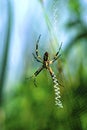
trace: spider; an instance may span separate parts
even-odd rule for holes
[[[52,78],[54,76],[54,73],[51,67],[50,67],[50,64],[53,64],[62,55],[58,53],[60,52],[61,49],[61,46],[62,46],[62,42],[57,53],[54,56],[52,60],[49,60],[49,53],[47,51],[44,54],[42,59],[41,56],[39,55],[39,53],[38,53],[38,44],[40,40],[41,35],[40,34],[36,43],[36,51],[35,52],[36,54],[32,53],[35,59],[37,62],[40,62],[42,64],[41,67],[31,76],[31,79],[32,77],[36,77],[43,69],[47,69],[49,72]],[[34,82],[35,85],[36,87],[36,83]],[[61,85],[58,81],[59,85]],[[28,78],[27,79],[28,79]],[[35,80],[34,80],[35,81]]]

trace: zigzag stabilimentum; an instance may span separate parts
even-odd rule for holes
[[[60,98],[61,98],[60,94],[60,90],[59,86],[58,81],[55,74],[54,75],[54,71],[52,74],[52,77],[54,85],[55,97],[55,105],[59,106],[59,107],[63,108],[62,102],[61,102]]]

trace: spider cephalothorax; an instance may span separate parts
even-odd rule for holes
[[[45,52],[43,58],[44,61],[48,61],[48,52]]]
[[[49,56],[48,52],[45,52],[43,58],[43,67],[47,69],[49,66]]]

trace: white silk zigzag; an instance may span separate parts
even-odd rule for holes
[[[60,98],[61,98],[60,94],[60,90],[59,86],[58,81],[55,74],[54,73],[53,71],[52,76],[52,77],[54,85],[55,97],[55,105],[60,106],[58,107],[63,108],[62,102],[61,102]]]

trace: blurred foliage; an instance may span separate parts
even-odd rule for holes
[[[4,79],[6,75],[7,74],[5,69],[8,62],[9,43],[10,33],[11,24],[8,23],[12,21],[8,21],[7,26],[7,31],[6,29],[7,34],[6,39],[4,55],[3,54],[2,72],[0,76],[0,99],[3,98],[3,103],[2,105],[0,101],[0,130],[66,130],[64,129],[71,130],[87,130],[87,104],[86,106],[87,100],[87,60],[86,56],[87,52],[86,50],[87,46],[86,42],[87,38],[87,26],[82,19],[82,6],[80,0],[75,1],[75,0],[71,1],[73,0],[66,1],[62,0],[64,6],[64,2],[67,2],[68,7],[67,9],[70,15],[70,16],[65,25],[64,24],[66,31],[70,33],[73,28],[75,31],[75,36],[69,37],[71,38],[67,41],[69,42],[64,50],[62,58],[57,62],[55,66],[57,66],[56,69],[53,65],[53,68],[56,73],[56,74],[60,81],[64,86],[65,87],[60,87],[61,91],[61,98],[64,108],[62,109],[56,107],[54,103],[54,98],[55,98],[52,80],[50,76],[46,70],[43,71],[37,78],[37,83],[38,87],[35,87],[33,83],[33,79],[31,80],[25,80],[25,76],[28,70],[24,69],[24,75],[21,80],[21,83],[16,86],[16,82],[14,85],[13,89],[9,90],[9,94],[4,95],[2,90],[4,86]],[[11,11],[11,6],[8,6],[8,7],[10,11],[8,15],[8,19],[12,18]],[[49,18],[45,12],[46,21],[47,25],[51,26],[48,18]],[[25,53],[24,56],[25,58]]]

